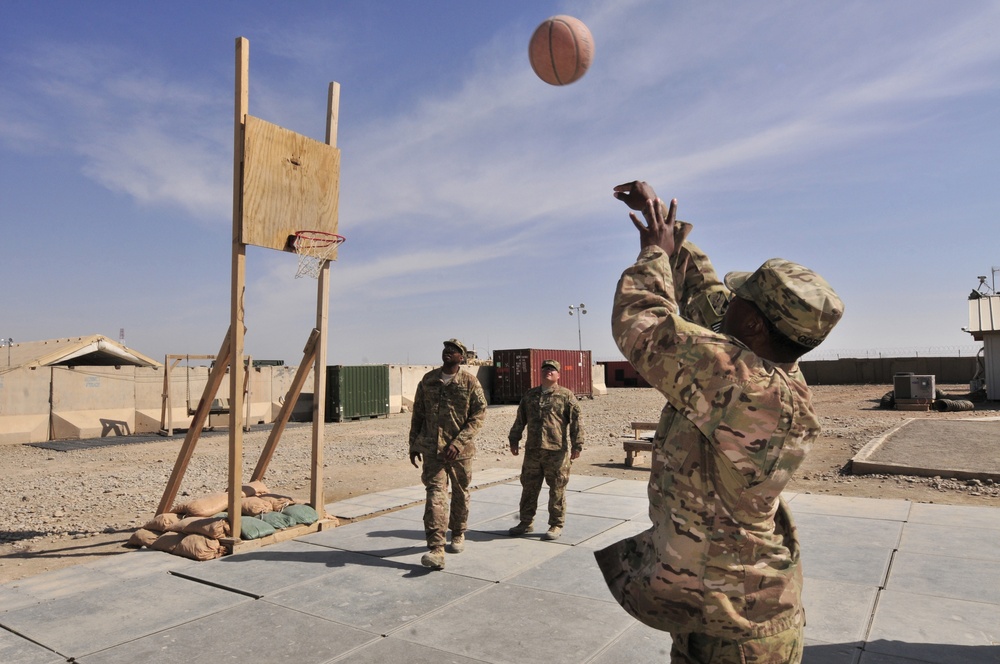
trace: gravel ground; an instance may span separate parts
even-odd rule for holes
[[[121,551],[121,544],[154,514],[180,449],[183,435],[148,442],[60,452],[24,445],[0,446],[0,505],[0,583]],[[979,417],[1000,415],[1000,404],[965,413],[907,413],[877,409],[878,399],[888,389],[877,386],[821,386],[814,388],[816,408],[822,419],[825,432],[788,488],[795,491],[907,499],[915,501],[1000,506],[1000,487],[991,483],[974,483],[937,478],[885,476],[854,477],[844,472],[850,458],[871,439],[909,417]],[[406,443],[410,416],[403,414],[382,418],[325,425],[324,455],[326,503],[373,491],[419,484],[419,472],[409,464]],[[652,389],[614,389],[607,396],[581,400],[587,439],[584,455],[574,464],[573,473],[645,480],[648,476],[648,455],[633,468],[623,467],[622,440],[633,437],[630,421],[656,421],[664,399]],[[308,499],[312,424],[292,424],[286,429],[264,480],[272,491]],[[226,490],[229,436],[224,432],[205,433],[198,443],[183,482],[179,499]],[[519,468],[521,459],[508,454],[506,434],[515,415],[515,405],[490,406],[485,425],[477,438],[476,469],[500,467]],[[244,434],[244,479],[250,476],[269,431],[257,430]],[[958,394],[963,386],[943,386],[946,392]]]

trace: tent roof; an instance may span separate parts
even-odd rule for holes
[[[49,366],[116,366],[125,365],[147,367],[161,367],[162,364],[115,341],[101,335],[89,335],[91,336],[16,343],[0,349],[0,368],[7,368]]]

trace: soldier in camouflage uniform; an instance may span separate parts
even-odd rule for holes
[[[460,554],[464,549],[466,528],[469,510],[469,486],[471,479],[472,463],[476,450],[474,438],[484,421],[486,412],[486,399],[478,378],[459,369],[466,356],[466,347],[454,338],[444,342],[442,354],[443,366],[424,375],[417,388],[414,400],[409,437],[409,454],[412,465],[422,460],[421,479],[426,488],[424,523],[429,552],[422,557],[421,564],[434,569],[443,569],[446,530],[451,529],[452,537],[448,551]],[[448,496],[449,481],[451,485],[450,512]]]
[[[595,553],[612,595],[631,615],[647,625],[673,634],[672,662],[785,664],[801,662],[805,619],[801,601],[802,576],[799,545],[791,513],[779,495],[821,429],[796,359],[820,343],[843,315],[843,304],[829,284],[813,271],[782,259],[769,259],[754,273],[729,273],[723,287],[704,254],[685,240],[691,225],[675,222],[676,200],[667,209],[646,182],[635,182],[615,187],[615,196],[645,216],[645,225],[631,212],[642,246],[637,262],[623,273],[615,295],[612,325],[617,345],[644,378],[667,398],[656,432],[648,491],[652,529]],[[721,333],[709,329],[719,321]]]
[[[519,536],[531,531],[543,478],[549,487],[549,529],[542,538],[550,540],[558,539],[564,526],[566,505],[565,488],[569,479],[571,462],[580,456],[584,440],[579,404],[572,391],[558,384],[561,366],[557,360],[544,360],[541,366],[542,384],[528,390],[520,402],[515,421],[509,433],[510,452],[516,457],[519,453],[520,440],[526,425],[528,430],[521,476],[522,492],[519,511],[519,524],[509,530],[510,536]]]

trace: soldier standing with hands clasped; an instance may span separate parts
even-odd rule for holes
[[[526,425],[528,430],[525,452],[521,474],[522,493],[519,511],[519,524],[509,529],[509,536],[519,536],[531,531],[543,478],[549,487],[549,529],[542,538],[554,541],[560,536],[564,525],[566,508],[565,489],[569,479],[571,462],[580,456],[584,440],[579,405],[572,391],[558,384],[561,367],[559,362],[550,359],[543,361],[541,368],[542,384],[529,389],[520,402],[515,421],[509,433],[510,452],[516,457],[519,453],[520,440]]]
[[[644,215],[645,225],[631,212],[642,247],[636,262],[621,275],[614,300],[612,328],[617,345],[639,373],[667,399],[654,438],[648,493],[651,528],[594,554],[613,596],[636,620],[672,634],[671,662],[705,664],[798,664],[802,659],[805,617],[801,601],[802,579],[799,544],[791,512],[779,496],[821,429],[797,359],[823,341],[843,315],[843,303],[827,282],[812,270],[783,259],[770,259],[754,272],[728,273],[722,286],[706,256],[686,239],[692,226],[676,220],[676,199],[667,208],[647,183],[638,181],[616,186],[613,195]],[[721,320],[720,332],[710,329]]]
[[[432,569],[443,569],[445,562],[444,549],[447,529],[451,529],[452,537],[449,552],[460,553],[464,550],[466,529],[469,511],[469,489],[472,471],[472,461],[476,452],[474,437],[484,422],[487,403],[482,387],[476,377],[459,369],[466,358],[466,347],[455,338],[444,342],[442,354],[443,366],[426,373],[416,388],[409,437],[409,458],[414,467],[422,460],[421,480],[427,490],[424,518],[425,531],[429,552],[422,557],[421,564]],[[451,486],[450,511],[448,499],[449,482]]]

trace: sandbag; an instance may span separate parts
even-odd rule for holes
[[[272,511],[280,511],[288,506],[296,503],[295,499],[291,497],[277,494],[266,493],[259,496],[261,498],[269,502]]]
[[[182,533],[166,533],[161,535],[149,545],[149,548],[169,553],[173,553],[174,550],[186,536]]]
[[[145,524],[142,528],[148,530],[155,531],[159,533],[167,532],[171,530],[171,526],[180,521],[181,517],[177,513],[168,512],[157,515]]]
[[[275,529],[279,530],[292,527],[299,524],[291,515],[276,511],[272,511],[260,515],[258,518],[274,527]]]
[[[172,551],[172,554],[199,561],[210,560],[222,556],[225,551],[217,539],[210,538],[197,534],[189,534],[183,536],[183,538],[175,547]]]
[[[251,497],[269,493],[267,486],[263,482],[258,480],[243,485],[242,488],[243,495],[246,497]]]
[[[214,539],[220,539],[224,537],[228,537],[230,533],[230,528],[228,523],[224,518],[210,517],[187,517],[171,525],[169,529],[172,532],[177,532],[187,534],[197,534]]]
[[[308,525],[314,523],[319,520],[319,516],[316,510],[309,505],[303,504],[296,504],[286,507],[281,513],[290,516],[295,520],[297,524],[304,524]]]
[[[229,497],[227,492],[220,492],[207,495],[176,506],[170,511],[182,513],[187,516],[209,516],[228,509]]]
[[[145,528],[140,528],[134,532],[128,541],[125,546],[133,548],[147,547],[148,549],[152,544],[161,534],[161,533]]]
[[[243,517],[241,520],[241,539],[246,540],[250,540],[257,539],[271,535],[275,533],[275,528],[267,522],[255,517]]]
[[[272,511],[271,502],[261,497],[247,497],[242,499],[241,508],[241,513],[246,516],[256,516],[267,512]]]

